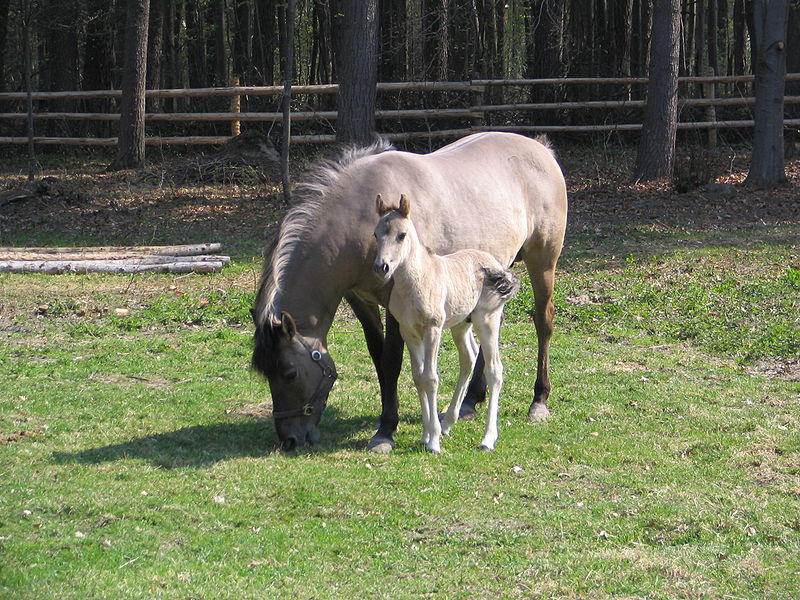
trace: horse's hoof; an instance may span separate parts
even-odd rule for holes
[[[535,403],[531,405],[528,414],[528,419],[531,421],[542,421],[548,419],[550,415],[550,413],[546,405],[542,403]]]
[[[474,406],[462,404],[459,414],[459,420],[464,421],[468,421],[473,420],[477,417],[477,412]]]
[[[484,451],[489,452],[494,450],[494,447],[486,444],[481,444],[479,447],[480,450]]]
[[[389,438],[372,438],[368,444],[368,451],[372,453],[381,454],[388,454],[395,448],[395,444],[393,440]]]

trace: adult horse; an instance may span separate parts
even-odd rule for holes
[[[375,451],[390,451],[398,421],[397,382],[401,365],[403,344],[396,321],[388,313],[385,338],[379,308],[388,304],[390,284],[373,273],[376,248],[374,237],[376,195],[398,199],[402,193],[415,198],[415,220],[421,241],[438,255],[469,248],[486,251],[506,266],[521,258],[527,267],[535,298],[534,321],[538,339],[537,375],[529,417],[536,420],[547,417],[549,345],[553,328],[553,287],[556,264],[562,248],[566,224],[567,198],[563,174],[547,143],[511,133],[489,132],[467,136],[430,154],[420,155],[394,150],[380,143],[367,148],[347,150],[336,160],[321,163],[310,170],[308,182],[301,187],[298,200],[285,217],[278,232],[266,249],[264,267],[253,313],[255,325],[253,366],[269,379],[276,429],[284,450],[319,441],[318,423],[337,373],[327,348],[327,335],[341,300],[346,299],[361,323],[380,384],[382,407],[378,428],[368,446]]]

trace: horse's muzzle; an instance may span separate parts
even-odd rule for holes
[[[307,424],[302,423],[292,426],[288,426],[277,425],[278,436],[281,443],[281,450],[287,452],[291,451],[306,444],[315,445],[319,443],[321,436],[319,429],[316,425],[309,423]]]
[[[384,278],[386,278],[389,273],[390,268],[388,263],[376,261],[373,266],[373,269],[375,273]]]

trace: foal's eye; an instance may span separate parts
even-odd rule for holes
[[[397,241],[402,242],[406,237],[406,233],[399,233],[397,236]]]

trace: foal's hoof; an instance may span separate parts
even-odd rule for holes
[[[528,417],[530,421],[542,421],[548,419],[550,415],[550,413],[546,405],[542,403],[535,403],[531,405],[528,413]]]
[[[389,454],[395,447],[395,443],[391,438],[373,437],[369,442],[367,447],[369,452],[379,454]]]

